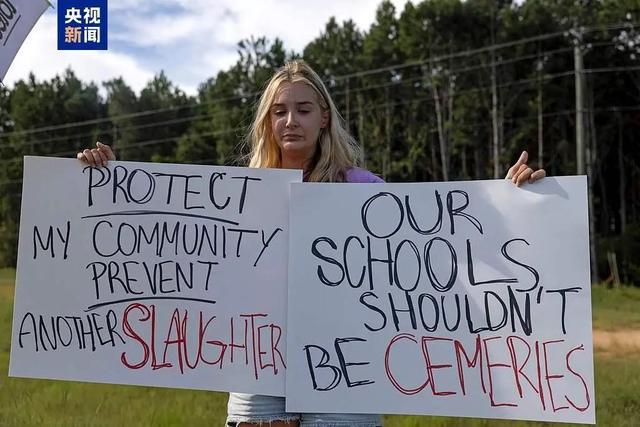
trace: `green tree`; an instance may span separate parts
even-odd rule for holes
[[[137,97],[134,91],[126,84],[122,77],[103,82],[103,86],[107,92],[106,103],[107,116],[111,119],[111,132],[105,134],[100,136],[104,143],[111,144],[118,158],[122,160],[129,160],[136,157],[134,144],[144,134],[144,130],[136,127],[136,114],[139,110],[138,101]]]
[[[196,124],[204,139],[199,142],[199,146],[204,149],[208,144],[215,152],[215,157],[205,156],[220,164],[232,165],[245,163],[242,140],[254,114],[252,106],[256,104],[262,89],[271,76],[292,54],[287,54],[281,41],[277,38],[273,43],[263,37],[244,40],[238,43],[239,59],[230,70],[219,72],[215,79],[210,79],[199,88],[199,100],[202,107],[203,121]],[[185,153],[187,148],[181,148]]]
[[[11,119],[4,124],[12,128],[11,132],[2,135],[1,141],[3,166],[0,170],[0,184],[2,184],[2,194],[0,198],[0,231],[3,237],[0,247],[0,265],[15,265],[19,218],[22,165],[22,156],[29,155],[72,156],[80,147],[85,146],[88,137],[95,136],[97,132],[95,124],[89,121],[101,115],[102,110],[97,88],[94,84],[86,84],[80,81],[71,70],[66,70],[62,76],[56,76],[49,81],[38,82],[32,73],[26,81],[18,81],[7,99],[5,92],[2,102],[6,105]]]
[[[128,160],[156,161],[154,162],[173,161],[177,142],[190,126],[190,121],[193,116],[193,107],[196,103],[169,80],[162,70],[142,89],[138,101],[138,109],[147,113],[137,117],[135,121],[139,137],[130,143],[131,151],[131,156]]]
[[[397,89],[403,78],[402,73],[389,66],[401,64],[405,57],[398,47],[399,35],[399,24],[395,8],[390,1],[383,1],[377,8],[374,22],[365,36],[363,47],[363,68],[369,69],[389,67],[386,71],[363,75],[353,86],[357,88],[357,110],[359,115],[363,115],[364,124],[358,128],[364,150],[366,167],[382,174],[385,179],[390,180],[398,179],[401,172],[397,170],[394,160],[402,157],[403,149],[402,133],[394,131],[402,115],[402,111],[398,106],[403,96]]]

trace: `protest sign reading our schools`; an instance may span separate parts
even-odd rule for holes
[[[586,177],[551,178],[518,189],[508,181],[396,184],[293,184],[291,194],[288,328],[287,411],[297,412],[405,413],[595,423],[595,408],[591,324]]]
[[[9,374],[14,376],[232,391],[277,395],[284,395],[285,339],[289,184],[301,180],[301,171],[121,162],[110,162],[108,168],[91,168],[77,160],[25,157],[25,163],[11,354]]]

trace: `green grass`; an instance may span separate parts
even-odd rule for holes
[[[6,268],[2,268],[4,269],[0,269],[0,292],[2,292],[0,295],[3,297],[12,297],[15,275],[15,270]],[[11,295],[8,295],[10,291]]]
[[[593,327],[597,329],[609,330],[628,329],[640,329],[640,288],[634,287],[621,287],[608,289],[603,286],[594,286],[592,290],[593,320]]]
[[[41,380],[33,380],[7,377],[10,345],[14,271],[9,269],[0,269],[0,377],[0,426],[182,426],[223,426],[226,412],[226,394],[210,392]],[[640,418],[640,353],[620,354],[607,352],[595,354],[596,410],[598,426],[637,426]],[[597,286],[593,291],[593,311],[594,327],[607,330],[640,328],[640,289],[626,288],[609,290]],[[401,416],[384,416],[385,427],[450,426],[476,427],[485,426],[554,426],[558,424],[445,417]]]

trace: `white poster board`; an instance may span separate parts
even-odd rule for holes
[[[0,83],[5,77],[7,71],[23,42],[39,18],[49,6],[48,2],[44,0],[0,0]],[[52,38],[56,35],[52,33]]]
[[[108,168],[97,169],[83,166],[79,160],[25,157],[25,164],[10,366],[9,374],[13,376],[244,392],[274,395],[284,395],[285,341],[289,184],[301,180],[301,171],[122,162],[110,162]]]
[[[292,184],[289,274],[287,410],[294,412],[337,412],[422,414],[595,423],[595,405],[592,349],[586,177],[549,178],[519,189],[507,181],[395,184]]]

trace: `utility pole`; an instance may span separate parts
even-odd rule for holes
[[[358,139],[360,142],[360,147],[362,147],[362,165],[365,169],[367,166],[367,145],[364,139],[364,104],[362,101],[362,94],[357,92],[356,96],[356,100],[358,103]]]
[[[538,52],[537,73],[537,104],[538,126],[538,168],[543,168],[544,166],[543,158],[544,150],[543,127],[544,123],[543,121],[542,82],[542,78],[543,62],[540,53],[540,48]]]
[[[626,232],[626,199],[625,176],[623,144],[623,126],[622,115],[620,111],[616,111],[616,115],[618,126],[618,156],[619,188],[619,198],[620,232],[623,236]]]
[[[346,81],[346,91],[345,95],[346,113],[345,121],[347,131],[351,130],[350,129],[350,91],[349,78],[347,78]]]
[[[590,249],[591,279],[594,283],[598,281],[598,272],[596,248],[595,213],[594,213],[592,165],[592,153],[587,151],[586,143],[585,116],[585,102],[584,91],[585,89],[584,78],[583,54],[582,49],[583,35],[582,30],[576,23],[573,30],[574,56],[575,92],[576,114],[576,171],[578,175],[582,175],[587,174],[588,184],[588,197]],[[593,150],[597,149],[594,145]]]
[[[366,159],[367,161],[366,152],[365,134],[364,109],[363,102],[361,92],[356,94],[358,117],[358,137],[360,144],[362,148],[362,164],[366,169]]]
[[[575,119],[576,127],[576,159],[577,175],[583,175],[586,173],[585,162],[585,148],[584,103],[584,89],[583,56],[581,48],[582,42],[582,34],[577,28],[574,37],[574,63],[575,85],[575,101],[576,115]]]
[[[491,14],[491,25],[490,25],[492,49],[490,50],[491,68],[491,81],[492,103],[492,133],[493,137],[492,152],[494,171],[494,179],[498,179],[501,175],[500,158],[500,147],[498,123],[498,104],[497,81],[497,73],[495,61],[495,18],[493,6],[492,5]]]
[[[383,177],[386,181],[390,172],[391,166],[391,115],[390,108],[389,89],[388,86],[385,90],[385,129],[386,139],[385,137],[386,144],[384,152],[383,165]]]
[[[111,145],[111,147],[114,153],[116,152],[116,144],[118,136],[117,133],[118,131],[117,126],[114,122],[113,127],[113,139]]]
[[[443,122],[443,115],[440,95],[439,92],[437,79],[432,76],[431,82],[436,113],[437,126],[440,148],[441,165],[443,177],[443,181],[449,181],[448,168],[448,158],[447,154],[448,148],[448,137]]]

